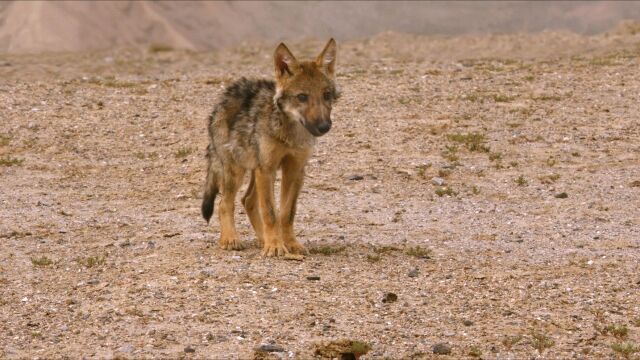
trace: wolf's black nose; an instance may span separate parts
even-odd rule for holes
[[[320,133],[323,134],[327,133],[330,129],[331,127],[331,121],[327,121],[319,124],[317,128]]]

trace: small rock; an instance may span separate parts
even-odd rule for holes
[[[285,351],[283,347],[273,344],[263,344],[259,346],[258,350],[266,352],[283,352]]]
[[[417,268],[412,270],[408,273],[408,277],[413,278],[417,277],[419,275],[419,271]]]
[[[147,248],[150,249],[154,249],[156,244],[155,243],[154,241],[148,241],[147,244]]]
[[[187,353],[195,353],[196,349],[190,346],[188,346],[184,348],[184,352]]]
[[[200,274],[204,277],[211,277],[215,275],[215,271],[214,270],[210,268],[206,268],[206,269],[201,270]]]
[[[468,320],[464,320],[463,323],[466,326],[470,326],[474,324],[474,322],[470,320],[466,319]]]
[[[135,347],[131,344],[127,343],[123,345],[118,349],[120,352],[127,353],[132,353],[135,349]]]
[[[438,343],[433,346],[433,352],[434,354],[445,355],[451,354],[451,348],[448,344],[444,343]]]
[[[382,300],[383,303],[389,303],[397,301],[398,297],[395,293],[389,292],[385,294]]]
[[[128,239],[126,240],[121,241],[117,244],[121,247],[126,247],[131,245],[131,243]]]
[[[568,198],[568,194],[565,192],[563,192],[561,193],[557,194],[553,197],[557,198],[562,199]]]
[[[360,175],[352,175],[348,177],[348,180],[359,181],[364,179],[364,177]]]
[[[304,255],[298,254],[296,254],[286,253],[283,258],[286,260],[304,261]]]
[[[97,279],[91,279],[87,281],[87,284],[90,285],[95,285],[99,283],[99,280]]]
[[[442,186],[446,185],[446,181],[444,178],[438,177],[434,177],[431,179],[431,183],[434,185],[438,186]]]
[[[320,277],[318,276],[307,276],[306,279],[312,281],[319,281],[320,279]]]

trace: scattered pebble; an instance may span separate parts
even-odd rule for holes
[[[463,321],[463,324],[466,326],[470,326],[474,324],[474,322],[470,320],[467,319]]]
[[[442,186],[446,185],[446,181],[444,178],[440,177],[434,177],[431,179],[431,183],[434,185],[438,186]]]
[[[200,274],[204,277],[211,277],[215,275],[215,271],[211,268],[208,268],[201,270]]]
[[[273,344],[263,344],[259,346],[258,350],[266,352],[283,352],[285,351],[283,347]]]
[[[383,303],[389,303],[397,301],[398,297],[395,293],[389,292],[385,294],[382,300]]]
[[[135,349],[135,348],[132,344],[126,343],[127,344],[124,344],[117,350],[124,353],[132,353]]]
[[[433,346],[433,353],[435,354],[442,355],[446,355],[451,354],[451,348],[448,344],[444,343],[438,343]]]
[[[312,281],[316,281],[320,280],[320,277],[318,276],[307,276],[306,279]]]
[[[190,346],[188,346],[184,348],[184,352],[187,353],[195,353],[196,349]]]
[[[283,258],[286,260],[291,260],[300,261],[304,260],[304,255],[298,254],[296,254],[286,253]]]
[[[565,192],[563,192],[561,193],[557,194],[553,197],[557,198],[562,199],[568,198],[568,194]]]
[[[352,175],[348,177],[348,180],[359,181],[364,179],[364,177],[360,175]]]
[[[416,269],[414,269],[410,271],[409,270],[408,277],[413,278],[417,277],[419,275],[419,271],[416,267]]]

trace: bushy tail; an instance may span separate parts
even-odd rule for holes
[[[210,144],[208,147],[206,156],[207,160],[207,173],[203,198],[201,209],[202,215],[207,222],[208,223],[214,211],[215,200],[217,195],[219,192],[219,180],[221,176],[221,164],[214,150]]]

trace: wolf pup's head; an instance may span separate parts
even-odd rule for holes
[[[332,124],[331,117],[332,106],[339,96],[335,83],[336,41],[331,38],[322,52],[312,61],[298,61],[282,42],[276,49],[274,55],[275,72],[277,86],[274,101],[280,110],[287,114],[290,119],[300,122],[314,137],[322,136],[330,130]]]

